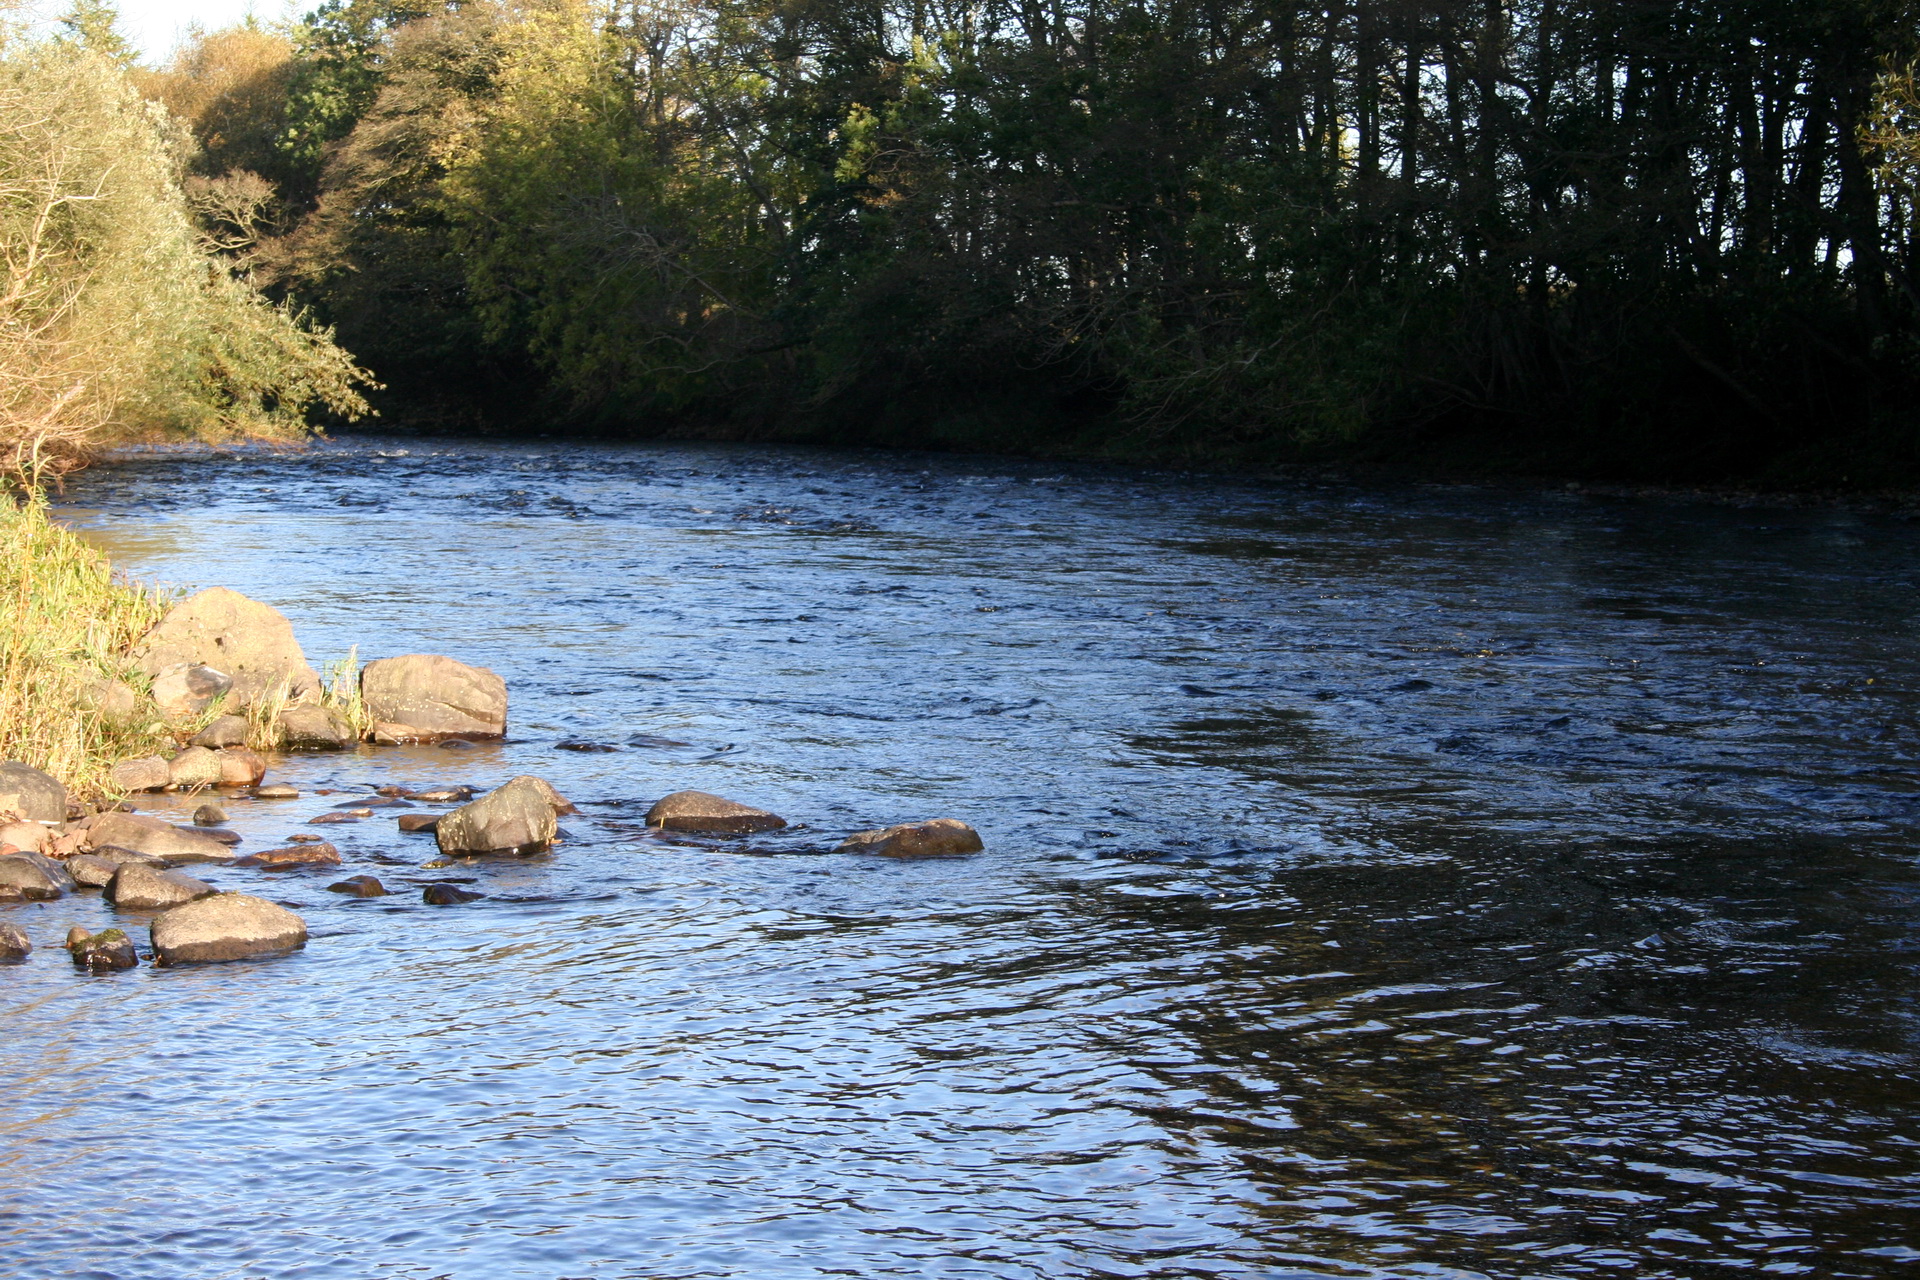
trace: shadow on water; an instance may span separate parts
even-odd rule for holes
[[[228,806],[251,849],[372,788],[549,777],[581,806],[551,856],[448,864],[386,814],[326,827],[347,865],[321,876],[209,869],[218,886],[265,892],[307,916],[314,942],[285,961],[83,978],[55,961],[65,926],[115,918],[95,895],[1,909],[41,950],[0,977],[8,1033],[0,1190],[9,1274],[180,1277],[1470,1277],[1904,1276],[1920,1258],[1920,1151],[1914,1137],[1919,529],[1888,518],[1437,489],[1269,485],[993,460],[687,446],[431,445],[369,436],[290,455],[150,457],[81,476],[68,515],[144,579],[230,585],[285,609],[314,657],[439,651],[499,669],[514,692],[510,740],[463,753],[423,748],[277,760],[302,799]],[[796,825],[749,841],[664,838],[641,821],[653,798],[690,786],[767,805]],[[832,852],[848,831],[949,813],[981,826],[986,854],[905,865]],[[324,890],[345,874],[378,874],[395,896],[357,901]],[[437,880],[484,896],[441,908],[419,898]]]

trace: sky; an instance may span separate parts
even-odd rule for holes
[[[280,20],[290,8],[297,13],[317,6],[317,0],[185,0],[118,0],[121,31],[140,51],[141,60],[150,63],[163,62],[190,24],[197,22],[210,31],[238,22],[251,12],[263,23]]]

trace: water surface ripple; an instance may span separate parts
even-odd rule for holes
[[[498,669],[513,689],[512,736],[498,747],[302,756],[276,764],[303,799],[231,806],[252,848],[372,785],[547,776],[582,806],[551,856],[431,871],[431,839],[397,834],[390,815],[335,828],[349,864],[404,893],[346,901],[312,877],[219,869],[207,878],[296,905],[315,932],[304,954],[266,963],[76,977],[57,948],[67,926],[111,917],[96,895],[1,909],[41,950],[1,976],[0,1235],[6,1275],[138,1278],[1249,1277],[1897,1276],[1920,1262],[1920,1138],[1915,1103],[1920,527],[1871,514],[1474,491],[1255,483],[1010,461],[675,445],[455,444],[358,436],[293,456],[156,457],[93,470],[70,489],[67,514],[143,579],[233,587],[284,609],[315,660],[433,650]],[[692,786],[771,807],[800,826],[743,842],[668,842],[640,825],[653,798]],[[941,814],[977,823],[987,854],[903,865],[831,852],[847,831]],[[488,896],[461,908],[422,906],[417,885],[450,873]]]

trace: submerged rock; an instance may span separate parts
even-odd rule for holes
[[[367,898],[386,896],[388,892],[377,878],[369,875],[358,875],[327,886],[329,891],[354,897]]]
[[[429,905],[453,905],[481,899],[486,896],[477,892],[469,891],[449,883],[434,883],[423,888],[422,901]]]
[[[308,934],[303,920],[295,912],[259,897],[237,893],[217,893],[160,913],[151,924],[151,937],[157,961],[165,965],[223,962],[284,954],[305,946]]]
[[[0,857],[0,886],[8,887],[21,898],[28,900],[55,900],[76,888],[76,883],[63,864],[35,852],[21,852]]]
[[[133,910],[163,910],[216,892],[213,886],[180,872],[161,869],[138,863],[120,865],[105,887],[104,898],[117,907]]]
[[[421,743],[452,739],[499,738],[505,733],[508,699],[505,682],[491,670],[469,666],[442,655],[415,654],[377,660],[368,664],[361,674],[361,695],[375,724],[374,740],[383,743]]]
[[[524,775],[511,780],[476,801],[441,816],[434,831],[440,852],[453,855],[511,852],[524,853],[541,851],[551,844],[556,832],[555,809],[550,797],[557,794],[540,779]]]
[[[67,819],[68,796],[64,785],[50,775],[20,762],[0,761],[0,812],[7,812],[31,821],[62,825]]]
[[[65,944],[75,966],[93,971],[109,971],[129,969],[138,966],[138,957],[130,938],[120,928],[108,928],[94,935],[77,926],[69,931]]]
[[[287,619],[271,607],[222,587],[202,591],[175,606],[133,650],[134,663],[151,677],[180,664],[211,665],[231,678],[229,705],[238,710],[284,690],[289,700],[297,702],[318,698],[320,678],[307,663]]]
[[[976,830],[967,823],[953,819],[936,819],[855,833],[839,846],[838,852],[859,852],[901,858],[951,857],[982,851],[983,844]]]
[[[215,749],[246,745],[249,724],[245,717],[234,715],[223,715],[216,718],[189,740],[191,746]]]
[[[163,718],[175,724],[194,719],[209,709],[214,702],[232,689],[233,681],[226,672],[202,663],[182,662],[171,665],[152,673],[151,695]]]
[[[172,787],[183,790],[201,789],[220,785],[223,775],[218,753],[205,747],[189,747],[178,755],[169,765],[169,782]]]
[[[356,744],[356,737],[343,718],[329,708],[313,705],[301,705],[288,708],[280,714],[278,721],[284,747],[289,750],[314,751],[348,750]]]
[[[133,792],[162,790],[170,784],[171,779],[168,761],[158,755],[123,760],[115,764],[110,773],[111,784],[119,790]]]
[[[0,963],[20,963],[32,952],[32,944],[25,932],[17,926],[0,922]]]
[[[96,850],[106,844],[148,855],[172,863],[199,862],[227,862],[232,856],[225,842],[205,832],[182,829],[154,818],[132,814],[116,812],[100,815],[86,831],[86,842]]]
[[[273,870],[313,866],[327,867],[340,865],[342,860],[337,848],[329,842],[295,844],[280,848],[261,851],[239,859],[233,865],[241,867],[255,867]]]
[[[714,834],[744,834],[780,829],[788,825],[786,820],[772,813],[704,792],[690,790],[673,793],[656,802],[645,815],[647,825],[675,831]]]

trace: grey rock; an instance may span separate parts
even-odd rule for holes
[[[0,812],[9,812],[27,820],[53,824],[65,824],[67,817],[68,796],[64,785],[47,773],[20,762],[0,762]]]
[[[232,689],[233,681],[224,671],[199,663],[177,663],[154,672],[150,693],[162,716],[171,723],[178,724],[201,715]]]
[[[486,895],[463,889],[456,885],[448,883],[434,883],[423,888],[422,901],[429,905],[453,905],[481,899]]]
[[[189,747],[178,755],[169,765],[169,782],[172,787],[182,790],[202,789],[219,785],[224,778],[219,754],[205,747]]]
[[[331,709],[314,705],[301,705],[288,708],[279,715],[278,723],[284,747],[289,750],[312,751],[348,750],[356,744],[356,737],[343,719]]]
[[[256,787],[252,792],[253,798],[263,800],[287,800],[299,798],[301,793],[294,787],[284,784],[272,784]]]
[[[138,966],[138,957],[130,938],[119,928],[109,928],[93,935],[78,926],[68,932],[66,946],[75,966],[97,972],[129,969]]]
[[[338,867],[342,860],[336,847],[326,842],[296,844],[281,848],[261,851],[236,860],[234,866],[274,870],[291,869],[303,867]]]
[[[768,831],[786,827],[786,821],[777,815],[708,793],[688,790],[671,794],[656,802],[645,815],[647,825],[683,832],[715,834],[740,834]]]
[[[152,921],[151,936],[156,957],[161,964],[214,963],[284,954],[305,946],[308,931],[301,917],[282,906],[248,894],[219,893],[164,911]]]
[[[403,793],[404,798],[411,800],[430,803],[443,803],[464,802],[472,798],[475,793],[475,788],[459,785],[442,785]]]
[[[135,648],[132,656],[137,666],[151,677],[180,664],[209,665],[232,677],[229,705],[238,710],[284,689],[289,700],[298,702],[318,698],[320,679],[306,661],[287,619],[271,607],[224,588],[213,588],[200,592],[175,606]]]
[[[18,963],[24,961],[32,950],[31,942],[24,930],[12,924],[0,923],[0,963]]]
[[[227,812],[220,805],[207,803],[199,806],[194,812],[193,821],[196,826],[209,827],[218,827],[229,820]]]
[[[543,781],[530,776],[518,776],[478,800],[441,816],[434,831],[440,852],[454,856],[502,852],[537,852],[551,845],[556,832],[555,809],[548,796],[553,792]]]
[[[968,824],[955,819],[936,819],[856,833],[841,844],[838,851],[868,853],[899,858],[951,857],[982,851],[983,844],[976,830]]]
[[[450,739],[499,738],[505,733],[508,700],[505,682],[491,670],[469,666],[442,655],[414,654],[371,661],[361,674],[361,696],[375,723],[374,741],[385,743],[435,742]]]
[[[119,908],[135,910],[163,910],[215,892],[214,886],[180,872],[161,869],[137,863],[120,865],[104,890],[104,898]]]
[[[108,884],[120,864],[98,854],[77,854],[65,860],[66,869],[77,885],[98,888]]]
[[[224,715],[216,718],[190,739],[190,745],[215,749],[234,746],[242,746],[246,744],[249,725],[245,717],[234,715]]]
[[[77,857],[90,857],[102,859],[116,867],[125,863],[138,863],[158,867],[164,867],[168,865],[164,859],[121,847],[110,845],[101,845],[92,849],[90,853],[74,855]],[[68,858],[69,865],[75,859]]]
[[[226,862],[233,856],[224,842],[205,833],[182,829],[154,818],[133,814],[116,812],[100,815],[86,832],[86,843],[96,851],[102,846],[109,845],[149,855],[171,864],[191,862]]]
[[[58,898],[76,888],[76,883],[63,864],[38,853],[21,852],[0,857],[0,886],[9,886],[22,898],[29,900],[49,900]]]
[[[139,693],[125,682],[103,676],[90,681],[80,691],[78,700],[81,707],[96,714],[106,723],[116,725],[125,724],[135,719],[139,710]]]
[[[162,790],[170,784],[171,778],[168,761],[158,756],[121,760],[113,766],[110,776],[111,783],[116,789],[127,792],[153,791]]]

